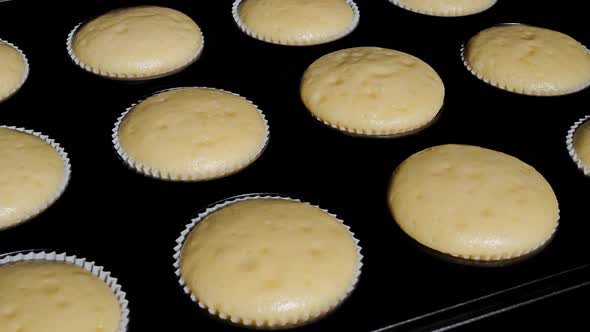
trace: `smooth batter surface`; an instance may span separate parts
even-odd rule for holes
[[[73,45],[74,54],[84,63],[95,69],[120,76],[137,77],[151,76],[166,73],[182,67],[191,62],[197,55],[202,43],[202,36],[199,28],[191,18],[180,12],[169,8],[150,6],[143,6],[116,10],[112,11],[93,20],[82,26],[74,36]]]
[[[573,143],[574,149],[578,158],[588,168],[590,168],[590,121],[586,121],[578,127],[574,135],[573,139]]]
[[[519,256],[536,248],[548,240],[557,226],[559,215],[557,199],[550,185],[534,168],[511,156],[495,151],[469,145],[443,145],[430,148],[414,154],[401,164],[393,175],[389,191],[389,205],[395,220],[407,234],[424,245],[441,252],[466,258],[493,260]]]
[[[287,325],[320,315],[341,301],[352,286],[356,273],[359,269],[355,243],[351,235],[338,220],[317,208],[303,203],[274,199],[257,199],[235,203],[210,215],[198,224],[188,237],[182,250],[181,263],[182,276],[194,295],[206,305],[230,316],[268,325]]]
[[[511,25],[494,27],[484,30],[469,40],[465,50],[465,58],[470,67],[479,75],[504,89],[520,93],[532,95],[559,95],[577,91],[590,84],[590,53],[574,39],[564,34],[546,29],[523,25]]]
[[[409,10],[424,14],[436,16],[461,16],[470,15],[482,12],[493,6],[497,0],[397,0],[396,4],[397,4]]]
[[[261,36],[268,38],[276,42],[281,41],[285,42],[289,41],[295,44],[312,44],[330,41],[338,37],[350,27],[353,21],[353,11],[345,0],[244,0],[239,9],[239,15],[243,23],[250,29]]]
[[[303,76],[301,84],[301,95],[304,103],[310,112],[320,119],[334,126],[343,127],[348,131],[360,132],[368,134],[393,134],[406,132],[424,126],[434,118],[442,107],[445,91],[443,83],[437,73],[427,64],[415,57],[398,51],[375,47],[360,47],[337,51],[321,57],[308,67]]]
[[[21,55],[17,50],[10,46],[1,42],[0,43],[0,101],[14,93],[23,83],[25,72],[25,63]]]
[[[119,131],[119,141],[124,151],[135,161],[185,179],[200,180],[222,176],[245,167],[259,155],[264,147],[267,139],[267,129],[262,116],[254,105],[245,99],[227,92],[202,88],[183,88],[157,94],[138,104],[122,121]]]
[[[99,279],[80,267],[63,263],[51,262],[23,262],[0,266],[0,332],[117,332],[120,318],[119,303],[110,288]]]
[[[57,151],[46,142],[35,136],[10,129],[0,128],[0,229],[23,221],[39,210],[45,208],[55,199],[64,180],[64,163]]]

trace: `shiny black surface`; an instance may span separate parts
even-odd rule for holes
[[[542,26],[567,33],[583,43],[590,44],[590,32],[581,1],[556,2],[525,0],[500,0],[496,6],[483,14],[461,18],[434,18],[405,11],[384,0],[357,0],[361,14],[360,25],[351,35],[334,43],[309,47],[286,47],[264,43],[245,36],[233,23],[230,0],[202,1],[51,1],[15,0],[0,4],[0,37],[19,46],[29,57],[32,72],[20,93],[0,105],[0,124],[21,126],[45,133],[60,142],[72,160],[72,180],[62,198],[42,215],[26,224],[0,233],[0,252],[34,248],[53,248],[88,258],[114,272],[127,292],[131,311],[130,331],[234,331],[241,330],[210,318],[185,296],[177,283],[172,266],[174,241],[189,220],[200,208],[225,197],[252,192],[281,193],[315,203],[343,218],[360,239],[365,263],[358,287],[347,301],[333,314],[298,331],[354,330],[371,331],[585,264],[590,263],[589,227],[586,211],[590,181],[578,171],[565,150],[565,136],[570,125],[589,112],[590,89],[570,96],[541,98],[516,95],[487,86],[468,73],[459,59],[460,44],[480,30],[501,22],[520,22]],[[560,201],[561,223],[553,241],[541,253],[525,261],[506,267],[478,267],[451,263],[429,255],[409,243],[390,217],[386,202],[387,183],[394,168],[412,153],[430,146],[447,143],[474,144],[509,153],[536,167],[551,183]],[[173,183],[146,178],[128,169],[119,161],[111,143],[111,130],[117,117],[132,103],[154,91],[179,86],[205,86],[225,89],[242,95],[255,102],[266,113],[271,129],[270,143],[261,158],[244,171],[224,179],[200,183]],[[445,111],[433,126],[415,135],[394,139],[355,138],[330,129],[315,121],[306,111],[298,95],[299,80],[306,67],[323,54],[343,48],[358,46],[383,46],[416,55],[434,67],[446,84]],[[79,22],[114,8],[139,4],[163,4],[180,10],[191,16],[202,28],[206,42],[201,58],[183,72],[167,78],[135,83],[106,80],[89,74],[72,64],[65,50],[66,35]],[[401,329],[444,321],[438,314],[407,324],[398,325]],[[481,300],[448,312],[452,316],[486,307]],[[494,307],[506,305],[519,296],[509,294],[484,301]],[[548,289],[533,283],[521,296],[533,295]],[[582,282],[583,276],[570,280],[562,281],[563,285]]]

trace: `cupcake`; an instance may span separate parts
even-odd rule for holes
[[[303,76],[300,89],[302,99],[305,105],[315,118],[332,127],[346,132],[371,136],[385,136],[408,133],[424,127],[432,122],[439,112],[443,104],[445,90],[442,80],[430,66],[421,60],[408,54],[393,50],[375,47],[360,47],[341,50],[323,56],[308,67]]]
[[[473,74],[485,82],[502,89],[521,94],[544,96],[562,95],[579,91],[590,85],[590,54],[587,49],[574,39],[562,33],[542,28],[518,24],[510,24],[492,27],[480,32],[469,40],[462,52],[465,65]]]
[[[498,0],[418,0],[389,0],[400,7],[417,13],[434,16],[451,17],[465,16],[479,13],[485,11],[493,6]]]
[[[236,324],[266,328],[285,328],[307,323],[331,311],[351,293],[359,277],[362,259],[358,242],[346,226],[334,216],[319,208],[299,201],[276,197],[248,196],[224,202],[206,210],[190,223],[177,241],[175,264],[181,285],[194,301],[212,314]]]
[[[241,170],[255,161],[262,152],[268,140],[268,125],[262,113],[254,104],[242,97],[229,92],[208,88],[178,88],[157,93],[133,106],[120,117],[114,128],[113,141],[116,150],[127,165],[143,174],[162,179],[178,181],[202,181],[226,176]]]
[[[59,145],[49,138],[38,133],[18,128],[0,126],[0,192],[0,230],[23,222],[33,217],[44,210],[57,200],[64,190],[69,180],[70,167],[67,155]]]
[[[76,27],[70,34],[68,38],[68,51],[74,62],[86,70],[102,76],[124,79],[146,79],[160,77],[177,72],[195,61],[200,54],[203,47],[203,38],[199,27],[190,17],[178,11],[168,8],[153,6],[142,6],[115,10],[98,17]]]
[[[558,201],[549,183],[534,168],[507,154],[470,145],[440,145],[418,152],[407,159],[396,169],[390,183],[388,199],[390,209],[395,220],[404,232],[424,246],[445,254],[470,260],[497,261],[521,257],[538,249],[550,239],[558,224],[559,214]]]
[[[590,175],[590,116],[586,116],[575,123],[569,131],[566,140],[569,153],[580,170],[586,175]]]
[[[312,1],[302,0],[285,1],[281,0],[235,0],[233,7],[233,13],[234,19],[243,32],[254,38],[271,43],[289,45],[310,45],[326,43],[344,37],[356,28],[359,18],[358,8],[352,0],[316,0]]]
[[[117,282],[110,274],[92,262],[63,254],[39,252],[0,257],[0,331],[69,332],[125,332],[128,320],[128,311],[125,296]]]
[[[15,93],[24,83],[28,75],[28,63],[26,58],[22,52],[13,45],[0,39],[0,77],[2,78],[0,81],[0,102],[6,99]]]

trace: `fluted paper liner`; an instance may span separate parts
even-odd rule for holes
[[[466,49],[468,42],[462,44],[460,50],[460,56],[464,66],[471,74],[480,80],[490,85],[503,90],[518,94],[533,96],[561,96],[578,92],[583,90],[590,86],[590,78],[586,83],[579,86],[570,90],[565,90],[555,94],[548,94],[541,91],[530,91],[527,89],[518,89],[507,84],[497,82],[489,79],[484,76],[471,67],[467,60],[465,55]],[[517,25],[525,25],[521,23],[501,23],[494,26]],[[590,53],[590,50],[583,44],[579,43],[580,46]],[[474,36],[469,39],[471,40]]]
[[[329,127],[351,136],[355,136],[373,138],[381,138],[385,139],[390,138],[398,138],[416,134],[428,128],[436,123],[440,117],[443,110],[444,104],[432,119],[423,124],[401,130],[378,130],[358,128],[353,128],[348,126],[344,126],[340,124],[335,124],[324,120],[308,109],[308,111],[316,120]]]
[[[590,166],[583,163],[579,158],[575,149],[573,145],[574,136],[577,129],[581,125],[587,121],[590,121],[590,115],[587,115],[576,122],[572,125],[568,131],[566,138],[566,144],[569,154],[578,168],[582,171],[585,176],[590,176]]]
[[[119,73],[111,72],[95,68],[85,63],[77,57],[73,49],[73,41],[76,34],[82,26],[91,20],[86,20],[76,25],[70,32],[67,37],[66,44],[67,51],[72,61],[79,67],[86,71],[106,78],[119,80],[137,81],[155,79],[172,75],[182,71],[195,62],[196,62],[202,53],[204,47],[205,41],[203,34],[199,27],[199,31],[201,38],[201,44],[199,48],[192,58],[185,64],[175,69],[162,73],[158,73],[143,75],[131,75],[124,73]]]
[[[20,83],[11,91],[5,96],[0,96],[0,102],[1,102],[9,98],[15,94],[22,87],[26,81],[28,77],[30,69],[29,63],[27,58],[23,51],[21,50],[15,45],[9,42],[2,39],[0,39],[0,44],[3,44],[13,48],[14,49],[19,53],[24,63],[24,71],[22,79]]]
[[[175,273],[182,288],[185,294],[189,295],[192,301],[198,304],[199,307],[209,312],[208,313],[221,319],[239,325],[260,328],[287,328],[302,325],[320,318],[333,310],[343,302],[352,292],[356,286],[361,272],[362,264],[362,259],[361,248],[358,241],[350,229],[341,219],[316,205],[311,204],[300,200],[282,196],[258,194],[248,194],[227,199],[207,208],[202,212],[188,224],[177,239],[173,257]],[[192,293],[182,276],[181,271],[181,256],[184,243],[187,237],[197,224],[213,213],[233,204],[238,202],[257,199],[278,199],[308,204],[319,209],[338,220],[351,236],[356,246],[357,266],[356,272],[350,285],[346,292],[334,303],[320,311],[306,317],[299,317],[293,321],[259,321],[246,319],[239,317],[233,316],[229,313],[216,311],[214,308],[209,307]]]
[[[421,14],[425,15],[441,17],[458,17],[478,14],[490,9],[492,7],[497,3],[497,0],[493,1],[490,6],[479,11],[472,12],[468,12],[457,10],[450,10],[446,12],[441,12],[433,10],[423,10],[412,7],[404,4],[399,1],[401,0],[388,0],[392,3],[401,8],[412,12]]]
[[[104,270],[104,268],[86,259],[63,253],[40,251],[23,251],[25,252],[12,253],[0,255],[0,266],[16,263],[25,262],[38,262],[38,261],[63,263],[77,266],[84,269],[104,282],[111,290],[119,303],[120,313],[120,320],[117,332],[126,332],[129,321],[129,315],[128,302],[126,298],[126,294],[122,289],[121,285],[118,284],[118,280],[112,276],[110,272]]]
[[[355,30],[358,25],[360,18],[360,14],[357,4],[352,0],[346,0],[346,2],[353,11],[353,18],[349,27],[338,34],[324,40],[311,41],[311,42],[295,39],[288,39],[286,40],[273,38],[272,36],[264,36],[250,29],[242,20],[239,14],[239,8],[242,2],[246,1],[248,0],[235,0],[232,6],[232,15],[235,22],[241,30],[242,32],[251,37],[266,42],[276,44],[294,46],[305,46],[323,44],[328,43],[343,38]]]
[[[41,205],[31,213],[22,216],[22,217],[18,222],[10,224],[4,227],[0,226],[0,231],[7,228],[10,228],[23,223],[31,219],[47,209],[49,207],[58,200],[65,190],[69,182],[71,171],[70,161],[67,154],[59,144],[47,136],[35,131],[13,126],[6,126],[0,125],[0,128],[4,128],[13,130],[32,135],[41,139],[51,146],[59,155],[64,164],[64,178],[62,182],[51,199]]]
[[[115,149],[120,157],[125,163],[129,167],[139,173],[154,178],[172,181],[204,181],[211,180],[231,175],[247,167],[259,158],[265,149],[269,139],[269,127],[268,122],[263,112],[251,101],[235,93],[220,89],[204,87],[177,87],[158,91],[147,97],[142,99],[128,107],[118,118],[112,131],[112,141]],[[184,89],[186,88],[193,88],[213,90],[231,94],[244,99],[254,106],[262,118],[265,126],[265,141],[259,152],[244,162],[215,172],[204,172],[197,175],[194,174],[190,176],[186,175],[173,173],[143,164],[133,159],[124,149],[120,143],[119,138],[119,129],[122,122],[127,115],[133,108],[152,96],[169,91]]]
[[[490,262],[510,260],[521,258],[528,255],[536,252],[545,246],[552,239],[554,235],[557,230],[558,225],[556,225],[551,234],[545,240],[541,242],[535,247],[517,252],[507,252],[502,254],[496,255],[466,255],[454,253],[441,252],[441,253],[450,255],[454,257],[469,260],[486,262]],[[559,216],[559,210],[558,213]]]

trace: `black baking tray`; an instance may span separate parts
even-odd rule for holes
[[[463,67],[459,53],[462,43],[480,30],[499,23],[518,22],[542,26],[567,33],[583,43],[590,44],[590,34],[582,1],[557,2],[525,0],[514,1],[502,0],[488,12],[464,18],[436,18],[408,12],[384,0],[357,0],[361,15],[360,24],[352,34],[334,43],[308,47],[276,46],[247,37],[233,23],[230,0],[200,1],[49,1],[15,0],[0,4],[0,37],[20,47],[30,59],[31,71],[28,81],[14,97],[0,104],[0,124],[21,126],[48,134],[66,148],[72,163],[72,179],[65,193],[50,209],[30,222],[0,233],[0,253],[35,248],[51,248],[91,259],[113,272],[127,292],[131,311],[130,331],[237,331],[241,329],[209,317],[185,296],[175,279],[172,254],[176,239],[193,214],[211,203],[227,197],[254,192],[280,193],[317,204],[343,218],[356,234],[363,249],[364,265],[358,286],[347,301],[332,314],[298,331],[362,331],[448,328],[460,323],[587,284],[589,278],[590,248],[587,208],[590,180],[582,175],[568,156],[565,145],[566,130],[578,119],[588,113],[589,90],[562,97],[529,97],[501,91],[476,79]],[[387,185],[393,169],[414,152],[443,143],[473,144],[509,153],[536,167],[552,185],[560,202],[561,222],[553,241],[537,255],[519,263],[500,267],[471,266],[442,260],[414,246],[392,220],[386,204]],[[175,183],[151,179],[129,170],[118,158],[111,142],[111,131],[118,116],[132,103],[155,91],[179,86],[207,86],[233,91],[255,102],[266,113],[271,129],[270,143],[261,158],[242,172],[223,179],[197,183]],[[322,125],[310,116],[299,98],[299,80],[306,67],[325,53],[353,46],[382,46],[414,54],[434,67],[447,86],[444,111],[433,126],[415,135],[393,139],[351,137]],[[67,55],[65,44],[68,33],[77,23],[112,9],[139,4],[162,4],[185,12],[201,26],[206,42],[201,59],[180,73],[153,81],[121,82],[96,77],[75,66]]]

